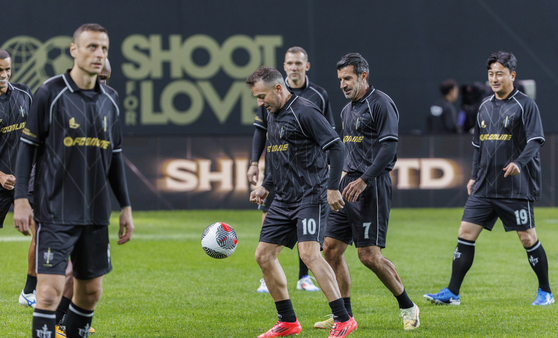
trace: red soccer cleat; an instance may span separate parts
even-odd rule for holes
[[[348,336],[351,332],[357,328],[357,324],[355,320],[351,317],[348,321],[342,322],[335,322],[331,330],[328,338],[343,338]]]
[[[297,318],[295,323],[278,321],[270,330],[258,336],[258,338],[279,337],[287,336],[295,334],[297,335],[303,330]]]

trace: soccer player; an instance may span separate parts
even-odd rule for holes
[[[268,110],[267,136],[267,160],[271,167],[270,175],[266,176],[262,185],[254,190],[250,196],[251,202],[261,204],[270,190],[275,189],[276,197],[270,208],[262,226],[259,243],[255,255],[270,293],[274,300],[280,320],[270,330],[260,335],[258,338],[285,336],[299,333],[302,329],[296,316],[288,294],[286,277],[278,259],[279,252],[286,246],[292,249],[298,240],[299,255],[315,276],[331,307],[335,323],[330,332],[330,337],[345,337],[357,327],[356,322],[347,313],[332,270],[320,253],[320,243],[326,216],[326,199],[332,209],[336,211],[344,206],[338,187],[342,170],[343,146],[334,130],[314,104],[289,92],[278,70],[263,66],[245,80],[259,104]],[[329,180],[325,150],[330,150],[330,160],[331,169]]]
[[[101,84],[98,79],[108,53],[109,41],[107,30],[97,24],[84,24],[76,30],[69,50],[74,60],[73,69],[47,80],[37,91],[21,140],[16,171],[18,179],[15,190],[14,225],[21,233],[29,234],[29,223],[34,218],[36,224],[37,262],[37,281],[36,306],[33,316],[32,337],[54,336],[55,326],[55,311],[63,292],[68,256],[73,260],[74,292],[66,320],[66,333],[69,338],[86,337],[89,333],[94,309],[101,296],[103,275],[111,271],[110,248],[108,234],[108,226],[111,209],[109,194],[109,184],[121,206],[119,238],[118,245],[130,241],[134,228],[121,152],[121,133],[116,91]],[[36,173],[34,189],[34,213],[27,198],[27,187],[33,159],[36,152]]]
[[[11,56],[7,51],[0,49],[0,166],[0,228],[2,228],[5,217],[14,201],[14,189],[16,181],[15,171],[16,167],[17,152],[19,148],[21,133],[25,125],[33,98],[30,88],[26,85],[22,84],[10,83],[9,80],[11,76]],[[36,276],[31,269],[28,273],[26,285],[19,298],[20,305],[35,307],[35,293]],[[31,262],[34,258],[30,257]]]
[[[310,68],[310,64],[307,52],[301,47],[295,46],[288,49],[285,55],[284,69],[287,75],[285,79],[285,85],[289,91],[314,103],[324,115],[335,130],[335,126],[332,111],[329,101],[329,96],[323,88],[310,82],[306,73]],[[260,157],[265,146],[267,125],[267,116],[266,109],[261,106],[258,110],[254,123],[255,129],[252,146],[251,162],[247,173],[248,179],[251,184],[256,185],[258,180],[259,172],[258,166]],[[308,268],[299,256],[299,278],[297,285],[297,290],[314,291],[321,290],[313,283],[312,278],[308,274]],[[275,196],[275,191],[270,191],[268,196],[262,205],[257,208],[263,211],[262,218],[262,223]],[[262,278],[257,292],[269,292],[263,278]],[[269,175],[269,166],[265,166],[265,175]]]
[[[458,234],[457,246],[453,254],[452,273],[448,287],[435,294],[424,294],[425,299],[436,304],[460,305],[460,288],[466,274],[472,265],[475,251],[475,242],[483,229],[491,230],[499,217],[506,231],[516,231],[520,240],[526,251],[528,260],[538,279],[539,286],[536,298],[532,305],[548,305],[555,302],[549,284],[547,255],[536,234],[534,220],[533,202],[540,199],[541,173],[539,150],[545,140],[539,111],[535,102],[514,87],[515,72],[517,61],[512,53],[500,51],[491,55],[486,62],[489,83],[494,93],[481,104],[477,116],[473,138],[474,153],[471,177],[467,185],[468,196]]]
[[[368,84],[369,68],[367,61],[359,53],[351,53],[344,56],[337,64],[337,73],[344,96],[351,101],[343,108],[341,115],[343,126],[341,133],[346,150],[343,170],[345,174],[339,187],[345,200],[345,208],[339,211],[330,213],[324,243],[324,256],[335,272],[348,314],[352,317],[352,311],[350,299],[350,274],[344,255],[347,246],[353,242],[357,248],[360,261],[375,274],[392,293],[398,302],[405,330],[416,329],[420,324],[419,318],[420,310],[409,298],[393,263],[383,256],[381,250],[385,246],[391,202],[392,186],[389,172],[393,169],[397,156],[398,128],[399,113],[394,102],[384,93]],[[334,321],[329,319],[315,324],[315,328],[329,328]]]

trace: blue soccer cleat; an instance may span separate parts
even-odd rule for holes
[[[460,305],[460,296],[458,295],[453,294],[448,288],[443,288],[445,289],[440,290],[440,292],[436,294],[425,294],[424,297],[427,301],[429,301],[434,304],[441,305]]]
[[[555,301],[553,296],[552,293],[547,292],[543,291],[539,288],[537,294],[537,296],[535,300],[532,304],[533,305],[549,305],[554,303]]]

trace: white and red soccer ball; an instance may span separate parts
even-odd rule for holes
[[[202,235],[201,242],[202,247],[206,254],[214,258],[220,259],[228,257],[233,254],[237,246],[237,242],[238,242],[236,233],[232,227],[225,223],[221,222],[217,222],[210,225],[205,229]]]

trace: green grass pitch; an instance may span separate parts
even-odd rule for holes
[[[103,296],[96,310],[92,326],[98,331],[93,337],[167,337],[256,337],[271,327],[277,320],[274,304],[269,294],[256,294],[261,274],[253,256],[258,241],[261,215],[259,211],[219,211],[167,211],[134,213],[136,229],[133,240],[121,247],[116,244],[118,215],[113,213],[111,232],[113,271],[105,277]],[[412,332],[403,332],[396,300],[374,275],[359,262],[354,248],[349,246],[346,255],[352,275],[352,305],[359,327],[350,337],[558,337],[558,304],[542,307],[531,306],[537,287],[537,280],[528,263],[525,252],[515,233],[505,233],[499,221],[493,232],[484,232],[477,242],[475,262],[468,274],[461,289],[462,305],[455,307],[433,306],[421,298],[424,293],[436,292],[448,283],[462,209],[393,209],[391,215],[387,246],[383,254],[394,262],[410,297],[421,309],[421,328]],[[29,241],[14,230],[10,213],[0,231],[0,337],[29,337],[33,310],[19,306],[17,300],[25,282],[27,252]],[[324,293],[296,291],[298,260],[296,250],[285,249],[279,257],[287,275],[290,295],[303,329],[300,337],[327,337],[327,332],[313,329],[313,322],[324,319],[330,311]],[[205,227],[216,221],[228,222],[237,232],[239,241],[237,251],[227,259],[217,260],[205,255],[200,244],[200,237]],[[539,208],[535,211],[538,236],[548,253],[551,288],[558,289],[558,208]]]

